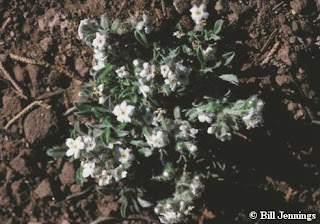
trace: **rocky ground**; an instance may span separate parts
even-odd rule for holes
[[[64,223],[158,223],[157,219],[147,211],[139,215],[130,215],[127,220],[120,220],[116,195],[109,195],[94,187],[93,183],[87,183],[82,188],[75,184],[75,165],[64,159],[54,159],[46,155],[45,149],[55,146],[61,146],[69,134],[69,129],[76,118],[68,111],[77,97],[82,81],[88,80],[92,54],[91,49],[78,39],[77,27],[81,19],[89,17],[98,17],[105,12],[111,18],[124,18],[131,12],[145,10],[157,16],[158,24],[166,23],[172,18],[181,18],[181,23],[190,27],[189,3],[185,1],[139,1],[68,0],[54,1],[1,0],[0,5],[0,60],[3,66],[22,90],[17,92],[2,70],[0,76],[0,223]],[[241,97],[246,97],[252,94],[259,93],[266,103],[264,127],[251,132],[244,130],[218,154],[226,162],[227,168],[223,181],[207,188],[208,208],[202,217],[198,218],[199,223],[251,223],[247,214],[252,210],[269,209],[274,210],[281,209],[290,212],[300,211],[320,214],[320,146],[320,112],[319,101],[320,79],[320,0],[265,1],[261,0],[231,1],[209,1],[208,9],[211,13],[211,19],[224,18],[225,25],[222,35],[226,48],[236,51],[236,57],[231,67],[240,79],[242,85],[233,92]],[[43,61],[60,67],[34,65],[30,63],[18,62],[9,57],[10,53]],[[8,122],[18,115],[18,119],[7,127]],[[319,219],[312,223],[320,223]]]

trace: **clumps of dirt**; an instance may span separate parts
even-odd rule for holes
[[[73,165],[69,162],[65,162],[61,171],[61,175],[60,173],[59,178],[64,187],[64,185],[69,185],[74,183],[75,181],[75,171]]]
[[[13,169],[20,174],[25,176],[26,175],[30,174],[30,170],[27,164],[25,159],[20,155],[14,158],[14,159],[10,161],[10,165],[12,169]]]
[[[57,120],[56,116],[54,112],[48,109],[41,107],[39,107],[28,114],[24,122],[24,131],[27,141],[32,144],[37,143],[39,143],[47,138],[52,136],[57,133],[58,127]]]
[[[37,197],[41,199],[42,198],[49,197],[47,196],[52,196],[52,192],[51,187],[49,180],[50,179],[45,179],[41,181],[41,182],[34,191],[34,192],[36,196]]]
[[[1,110],[1,114],[4,116],[7,116],[8,118],[13,116],[20,112],[22,109],[22,103],[20,99],[18,98],[16,94],[11,91],[7,90],[6,89],[3,93],[2,102],[3,106]]]

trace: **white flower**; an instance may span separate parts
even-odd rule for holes
[[[171,91],[175,91],[176,89],[180,84],[178,80],[178,78],[176,74],[175,74],[171,71],[169,71],[167,79],[165,79],[165,83],[170,86]]]
[[[144,63],[143,64],[143,70],[139,73],[140,77],[145,78],[146,78],[147,81],[149,81],[153,78],[155,77],[157,70],[155,65],[150,65],[150,64],[146,62]]]
[[[164,224],[172,224],[182,222],[184,217],[181,213],[172,211],[168,211],[164,213],[159,214],[162,216],[159,216],[160,222]]]
[[[83,141],[85,144],[86,153],[87,152],[89,152],[95,149],[96,145],[96,139],[92,137],[88,136],[84,136],[86,137],[83,137]]]
[[[202,193],[204,189],[204,185],[201,182],[197,176],[192,180],[192,183],[190,185],[190,190],[193,195],[197,198],[201,196],[201,192]]]
[[[214,128],[213,127],[209,127],[207,130],[208,135],[209,134],[213,134],[214,132]]]
[[[147,14],[143,14],[142,17],[143,20],[139,22],[138,23],[136,27],[138,30],[142,30],[144,27],[144,30],[146,34],[150,34],[153,30],[154,17],[146,15]]]
[[[107,171],[108,170],[103,170],[100,176],[99,175],[99,180],[98,182],[99,186],[105,186],[111,184],[112,180],[112,175],[109,175]]]
[[[151,137],[151,145],[149,146],[153,146],[155,148],[162,148],[166,146],[168,142],[168,136],[162,131],[156,131]],[[148,139],[147,140],[148,142]]]
[[[212,121],[212,119],[213,115],[203,111],[204,110],[198,109],[197,108],[198,114],[198,119],[201,123],[208,122],[206,123],[211,123]]]
[[[198,129],[192,128],[191,128],[189,132],[191,133],[189,133],[190,137],[195,138],[197,137],[195,136],[198,132]]]
[[[163,77],[163,78],[167,78],[168,74],[170,70],[170,69],[168,65],[162,65],[160,68],[161,73]]]
[[[248,128],[256,128],[261,123],[263,123],[263,119],[261,114],[261,110],[257,110],[253,108],[250,108],[247,116],[243,117],[242,119],[245,124],[246,124]]]
[[[107,98],[102,96],[103,97],[99,97],[98,102],[100,104],[104,104],[104,102],[105,102]]]
[[[232,137],[231,133],[226,132],[219,134],[216,132],[215,134],[216,138],[223,142],[228,141],[226,140],[231,140],[232,138]]]
[[[148,93],[150,92],[150,87],[147,85],[145,85],[142,79],[140,79],[138,80],[140,84],[139,89],[139,93],[140,93],[146,98]]]
[[[124,66],[120,67],[120,68],[116,70],[117,75],[121,78],[123,78],[129,76],[130,73],[127,71],[126,70],[125,66]]]
[[[100,84],[100,86],[99,84],[95,91],[97,91],[98,97],[99,95],[98,102],[100,104],[104,104],[104,103],[106,100],[106,98],[103,94],[104,88],[104,84]]]
[[[123,164],[129,163],[134,159],[134,155],[130,153],[132,150],[128,148],[124,149],[120,147],[118,149],[118,157],[119,161]]]
[[[83,30],[83,26],[88,25],[88,19],[83,19],[85,20],[81,20],[80,23],[79,27],[78,28],[78,34],[80,39],[82,40],[84,37]]]
[[[202,20],[207,19],[209,15],[210,14],[206,12],[206,5],[202,4],[198,8],[195,4],[190,10],[192,19],[193,19],[197,26],[198,25],[200,24]]]
[[[93,58],[99,61],[101,60],[102,61],[106,59],[106,57],[105,53],[97,49],[94,49],[94,53]]]
[[[184,33],[180,31],[175,31],[173,34],[173,36],[177,37],[179,39],[183,37],[184,35],[185,37],[185,33]]]
[[[121,179],[126,178],[127,174],[127,171],[125,171],[122,165],[120,165],[112,171],[113,177],[114,177],[116,182],[119,182]]]
[[[70,156],[74,156],[75,159],[78,159],[80,156],[80,150],[84,149],[85,144],[84,143],[81,136],[80,136],[76,138],[76,140],[69,138],[66,140],[66,144],[69,149],[67,150],[66,155],[70,157]]]
[[[155,206],[154,211],[157,215],[160,211],[161,210],[157,207],[156,208]]]
[[[197,146],[195,144],[189,143],[188,145],[187,143],[187,148],[189,152],[193,154],[194,153],[198,150]]]
[[[142,60],[140,59],[134,59],[133,61],[133,65],[136,67],[140,65],[142,62]]]
[[[197,137],[195,136],[198,132],[198,129],[192,128],[191,127],[190,123],[186,121],[183,121],[181,125],[179,126],[180,134],[182,137],[186,138],[190,137],[193,138]]]
[[[164,171],[163,174],[164,177],[169,177],[169,173],[166,171]]]
[[[126,101],[123,101],[121,104],[116,106],[113,111],[113,114],[117,116],[117,120],[122,123],[125,122],[131,122],[131,116],[133,115],[135,107],[130,105],[129,104],[128,106]]]
[[[216,50],[210,46],[205,49],[207,50],[203,50],[203,54],[206,60],[213,60],[214,58],[214,54]]]
[[[86,162],[82,165],[83,169],[82,175],[85,179],[86,178],[90,176],[93,177],[93,173],[95,168],[95,163],[90,161],[91,162]]]
[[[96,37],[93,41],[92,44],[95,48],[99,50],[103,50],[106,44],[106,40],[107,36],[105,35],[103,35],[98,32],[96,32]]]
[[[106,65],[104,60],[94,60],[93,66],[93,70],[97,71],[103,69]]]

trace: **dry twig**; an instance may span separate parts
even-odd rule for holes
[[[64,93],[65,90],[63,89],[59,89],[53,92],[45,93],[41,95],[36,98],[37,100],[41,100],[53,97],[54,96]]]
[[[10,17],[6,19],[1,28],[1,31],[4,31],[9,23],[10,23],[11,19],[11,17]]]
[[[261,62],[260,66],[261,66],[269,62],[269,61],[277,50],[279,46],[280,42],[281,41],[277,41],[272,48],[265,59]]]
[[[14,60],[29,64],[39,65],[44,67],[53,69],[60,73],[64,74],[69,77],[74,79],[81,80],[76,74],[64,66],[55,64],[56,65],[52,65],[42,60],[37,60],[30,58],[24,57],[10,53],[10,57]]]
[[[234,134],[246,140],[248,140],[248,137],[236,131],[233,131],[233,135]]]
[[[1,61],[0,63],[0,70],[3,74],[7,80],[9,80],[11,84],[12,84],[19,94],[21,96],[26,99],[29,97],[25,96],[22,89],[18,84],[10,75],[6,70],[3,65]]]
[[[270,35],[269,37],[261,49],[260,52],[264,52],[270,44],[275,36],[276,36],[278,29],[275,29]]]
[[[15,116],[8,122],[4,128],[4,130],[8,130],[9,127],[16,121],[28,112],[33,108],[36,106],[38,106],[44,103],[42,102],[44,101],[35,101],[33,102],[26,107]]]
[[[272,12],[273,11],[279,7],[283,4],[284,4],[284,1],[281,2],[274,7],[272,8]]]

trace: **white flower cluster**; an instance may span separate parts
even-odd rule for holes
[[[78,136],[75,140],[71,138],[69,138],[66,140],[66,144],[68,148],[66,155],[70,157],[71,156],[72,156],[76,159],[80,158],[80,155],[81,151],[85,149],[86,152],[89,152],[94,150],[96,146],[96,140],[93,138],[89,136]]]
[[[199,198],[204,190],[204,186],[201,182],[199,176],[196,176],[192,179],[183,177],[177,182],[177,186],[178,186],[173,198],[170,198],[163,201],[160,201],[154,209],[155,213],[159,216],[160,222],[164,224],[171,224],[176,223],[183,222],[186,216],[189,215],[194,208],[193,204],[195,200]]]
[[[133,62],[135,73],[138,77],[139,89],[139,93],[143,95],[144,98],[147,98],[153,90],[162,83],[156,83],[156,78],[158,74],[161,74],[164,79],[164,83],[169,86],[169,87],[172,92],[176,91],[177,87],[184,86],[188,85],[188,77],[192,70],[192,69],[187,67],[183,65],[183,60],[180,60],[173,62],[168,63],[160,66],[160,70],[157,65],[147,62],[143,62],[136,58]]]
[[[242,118],[243,121],[246,125],[248,129],[255,128],[259,126],[259,124],[263,123],[263,119],[262,114],[263,103],[259,101],[256,108],[250,108],[247,115]]]
[[[104,90],[104,84],[100,84],[100,85],[94,87],[93,90],[92,94],[94,98],[98,98],[98,103],[100,104],[104,104],[104,103],[106,99],[106,97],[105,97],[103,92]]]
[[[95,71],[98,71],[105,67],[106,66],[107,58],[105,54],[105,49],[107,42],[107,35],[103,34],[101,34],[98,32],[96,32],[96,36],[92,43],[93,48],[94,46],[93,64],[93,68],[91,68]]]
[[[181,121],[180,125],[178,126],[179,128],[176,135],[176,142],[177,140],[176,147],[177,151],[181,152],[184,150],[182,149],[187,149],[188,152],[195,155],[198,150],[198,148],[196,144],[195,145],[196,134],[198,133],[198,129],[192,128],[191,124],[187,121]]]
[[[108,148],[116,149],[115,163],[119,164],[118,166],[112,169],[108,170],[105,169],[101,170],[102,165],[95,159],[87,159],[92,157],[91,152],[94,152],[97,148],[97,140],[90,136],[78,136],[75,140],[71,138],[66,139],[66,144],[68,148],[66,155],[70,157],[72,156],[76,159],[82,158],[81,166],[83,170],[82,171],[82,175],[84,179],[89,177],[96,178],[99,184],[99,186],[103,186],[111,184],[113,179],[117,182],[126,177],[127,173],[126,169],[130,167],[131,163],[134,159],[134,155],[130,152],[133,151],[129,148],[124,149],[119,146],[114,147],[114,144],[109,144]],[[119,142],[115,143],[119,145]]]
[[[189,82],[188,81],[188,77],[191,72],[191,68],[189,68],[183,65],[183,60],[180,60],[170,66],[169,64],[165,64],[161,66],[161,74],[165,80],[164,79],[165,84],[169,85],[171,91],[175,91],[177,87],[179,87],[182,85],[186,86]]]

